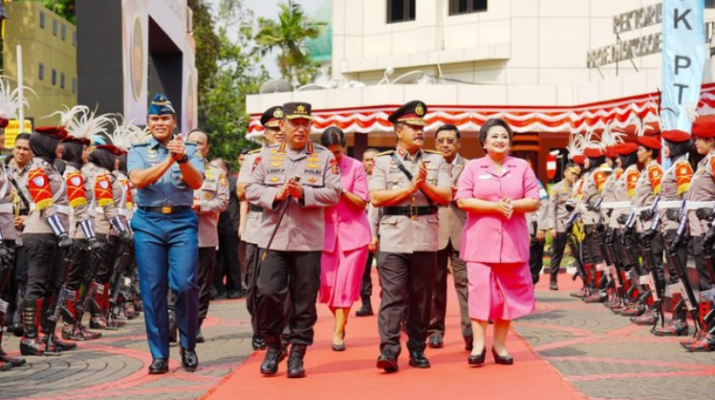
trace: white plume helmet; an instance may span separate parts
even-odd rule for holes
[[[29,104],[26,98],[20,99],[19,93],[20,91],[20,87],[12,88],[6,76],[0,76],[0,119],[8,120],[17,118],[20,107],[29,107]],[[23,89],[35,94],[29,87],[23,87]]]
[[[569,159],[572,159],[574,156],[582,154],[583,150],[583,137],[577,132],[571,132],[569,136],[569,141],[566,147],[568,154]]]
[[[593,127],[588,127],[583,138],[582,151],[588,148],[594,148],[602,150],[604,149]]]
[[[90,141],[94,135],[101,134],[107,134],[107,128],[111,122],[108,114],[96,116],[96,111],[92,111],[89,107],[82,105],[78,105],[71,108],[65,107],[65,111],[60,111],[50,114],[50,117],[56,115],[60,115],[60,122],[59,126],[63,126],[68,133],[68,137],[77,139]]]
[[[602,134],[601,135],[601,144],[603,149],[619,144],[624,142],[625,132],[618,130],[614,126],[614,122],[606,125]]]
[[[653,128],[647,124],[646,123],[645,121],[638,116],[632,116],[629,122],[633,125],[634,125],[635,129],[636,136],[639,137],[646,136],[647,131],[653,130]]]
[[[123,116],[119,114],[115,114],[115,118],[111,120],[114,127],[113,133],[107,135],[111,142],[114,146],[127,151],[130,149],[133,144],[143,143],[149,136],[148,131],[133,124],[133,121],[126,121]]]

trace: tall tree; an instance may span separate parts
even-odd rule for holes
[[[245,136],[248,131],[249,116],[246,112],[246,95],[258,92],[260,86],[268,77],[268,73],[260,64],[260,56],[252,51],[254,17],[250,10],[245,9],[242,0],[220,0],[214,28],[218,38],[218,55],[214,62],[215,72],[207,81],[199,107],[199,124],[209,135],[212,145],[212,157],[222,157],[230,164],[236,167],[236,159],[241,148],[248,147],[257,147],[257,144],[246,140]],[[197,38],[197,54],[203,49]]]
[[[301,5],[292,0],[280,5],[280,10],[277,21],[265,18],[259,18],[259,29],[255,39],[258,46],[258,53],[263,56],[276,49],[281,52],[277,57],[277,64],[282,78],[292,83],[306,84],[315,73],[317,67],[310,57],[305,44],[306,39],[313,39],[319,36],[326,25],[326,22],[313,21],[306,15]]]

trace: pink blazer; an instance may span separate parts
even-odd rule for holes
[[[346,203],[343,196],[335,207],[325,208],[325,244],[324,251],[334,252],[339,238],[341,251],[354,250],[368,245],[371,240],[371,233],[366,212],[353,210]],[[344,155],[338,165],[340,169],[342,187],[367,202],[369,201],[367,177],[362,163],[355,159]]]
[[[468,212],[466,225],[462,231],[460,257],[469,262],[494,263],[528,263],[530,238],[525,213],[514,213],[509,220],[497,213],[479,214]],[[524,159],[508,157],[503,164],[502,176],[497,173],[490,158],[486,156],[468,163],[460,179],[456,199],[474,198],[489,201],[499,201],[504,195],[514,200],[526,198],[539,199],[539,186],[534,173]]]

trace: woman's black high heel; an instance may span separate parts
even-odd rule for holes
[[[484,348],[480,355],[470,355],[468,358],[468,364],[471,366],[476,366],[483,365],[485,361],[486,352],[486,348]]]
[[[512,365],[514,361],[513,357],[511,355],[505,356],[500,356],[492,347],[492,353],[496,364],[507,365]]]

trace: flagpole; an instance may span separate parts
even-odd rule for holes
[[[19,107],[18,111],[19,133],[24,133],[24,126],[25,128],[24,119],[24,103],[23,80],[23,68],[22,49],[22,45],[17,45],[16,49],[17,53],[17,72],[18,94]]]

